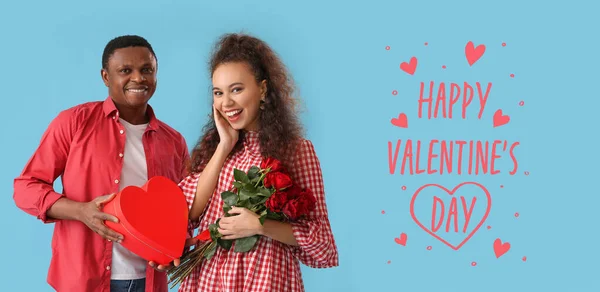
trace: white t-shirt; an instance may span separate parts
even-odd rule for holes
[[[149,124],[133,125],[122,119],[119,120],[125,129],[126,135],[123,160],[123,165],[120,179],[119,188],[121,190],[128,186],[134,185],[140,187],[148,181],[146,157],[142,141],[143,134]],[[138,256],[125,248],[121,244],[113,243],[111,278],[113,280],[130,280],[146,278],[146,271],[147,261]],[[123,236],[128,236],[124,233]]]

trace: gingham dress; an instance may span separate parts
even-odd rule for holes
[[[304,291],[299,261],[312,268],[324,268],[338,266],[338,253],[330,226],[326,205],[320,164],[312,144],[309,140],[304,140],[298,148],[292,169],[289,170],[292,178],[299,186],[311,189],[316,199],[316,207],[307,219],[292,223],[293,233],[299,245],[296,247],[285,244],[267,237],[261,237],[251,251],[244,253],[237,253],[232,250],[227,251],[219,247],[213,257],[209,261],[204,260],[181,284],[179,291],[188,292],[200,291],[205,292],[217,291],[221,292]],[[198,223],[190,225],[190,229],[198,228],[201,232],[223,215],[221,193],[232,188],[234,167],[247,172],[252,165],[260,166],[262,160],[257,132],[247,132],[242,149],[227,159],[220,174],[216,189],[209,201]],[[187,176],[180,184],[190,208],[194,198],[199,174]]]

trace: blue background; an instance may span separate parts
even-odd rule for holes
[[[1,276],[3,291],[51,291],[45,280],[50,257],[51,225],[45,225],[16,208],[12,199],[12,184],[35,149],[49,121],[62,110],[83,102],[105,99],[107,91],[100,79],[101,55],[105,44],[114,36],[139,33],[151,42],[159,58],[159,87],[151,102],[159,118],[176,128],[186,137],[190,148],[195,143],[210,108],[210,82],[206,67],[210,48],[221,33],[245,31],[264,39],[279,53],[297,80],[303,102],[302,120],[322,162],[331,222],[340,254],[340,267],[323,270],[303,269],[306,291],[600,291],[597,269],[600,253],[597,246],[598,166],[598,71],[600,67],[597,5],[589,1],[547,1],[542,4],[520,1],[379,1],[299,1],[292,3],[277,1],[3,1],[0,5],[0,81],[2,108],[0,188]],[[511,161],[499,163],[500,175],[389,175],[386,142],[399,139],[499,140],[518,141],[519,173],[510,177]],[[455,252],[419,228],[409,216],[410,195],[423,184],[436,183],[451,188],[463,181],[476,181],[486,186],[492,195],[493,207],[485,225],[461,249]],[[443,82],[494,82],[482,120],[476,119],[476,96],[467,120],[416,119],[419,81]],[[471,68],[465,60],[464,47],[468,41],[488,46],[483,57]],[[496,237],[512,243],[512,250],[497,260],[491,245]],[[414,77],[399,70],[399,64],[414,55],[420,60]],[[491,127],[493,112],[499,108],[512,117],[509,124],[496,128]],[[409,129],[393,127],[389,120],[404,111],[409,117]],[[408,233],[408,243],[404,248],[393,241],[403,232]]]

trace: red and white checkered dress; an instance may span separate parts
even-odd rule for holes
[[[293,233],[299,245],[296,247],[285,244],[267,237],[261,237],[251,251],[244,253],[237,253],[232,250],[228,251],[218,247],[216,252],[210,260],[206,260],[189,275],[180,286],[179,291],[188,292],[200,291],[239,292],[304,291],[299,261],[312,268],[324,268],[338,266],[338,254],[328,217],[324,193],[324,188],[320,164],[312,144],[309,140],[304,140],[298,148],[294,165],[290,172],[292,178],[299,186],[312,189],[317,202],[315,209],[307,219],[292,223]],[[228,158],[220,174],[217,187],[200,218],[200,222],[192,225],[191,229],[199,227],[201,232],[224,215],[222,207],[221,192],[228,190],[233,186],[233,169],[236,168],[247,172],[252,165],[260,166],[262,160],[257,132],[247,132],[245,138],[243,149]],[[194,198],[199,174],[189,176],[180,183],[190,208]]]

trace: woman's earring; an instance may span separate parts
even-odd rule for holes
[[[260,101],[260,109],[263,110],[264,110],[264,106],[265,102],[262,98]]]

